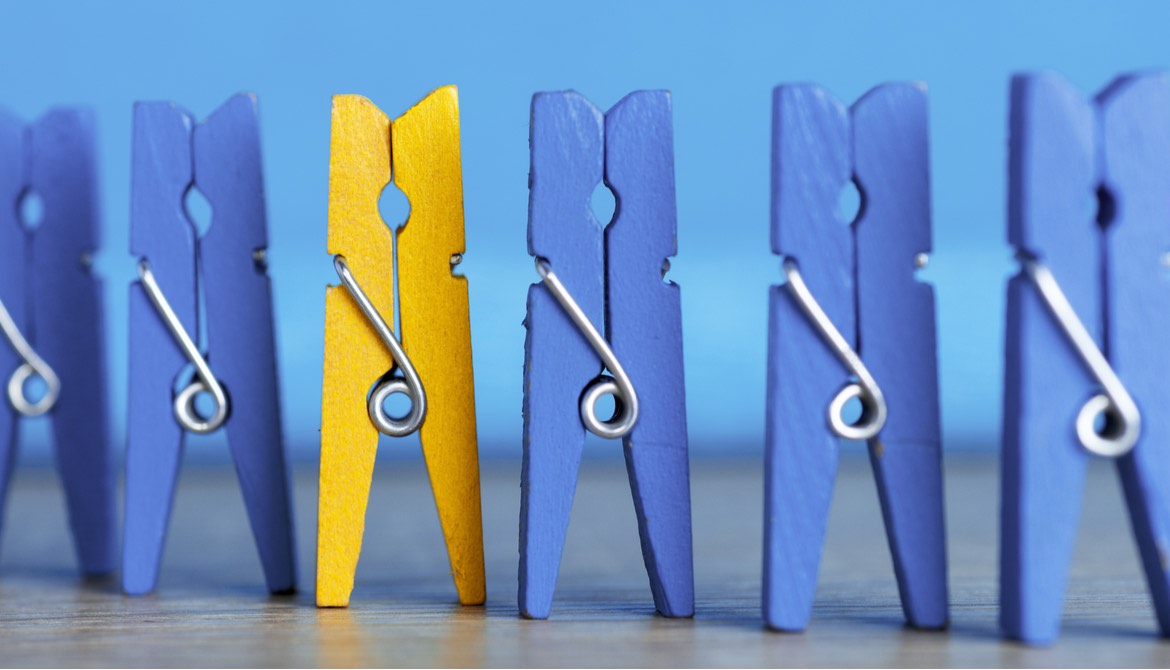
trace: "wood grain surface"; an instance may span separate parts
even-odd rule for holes
[[[1113,466],[1091,462],[1080,539],[1074,558],[1062,637],[1052,648],[1031,648],[999,639],[997,628],[996,560],[999,487],[995,460],[948,456],[946,487],[953,624],[947,632],[918,632],[904,627],[872,477],[859,449],[844,448],[812,620],[804,634],[767,632],[760,617],[762,474],[759,460],[696,461],[692,464],[696,584],[696,618],[673,620],[654,615],[620,450],[587,446],[552,617],[549,621],[520,620],[515,611],[519,464],[513,461],[484,462],[483,485],[488,597],[485,607],[459,607],[450,577],[442,537],[421,456],[379,462],[369,507],[371,517],[350,609],[314,608],[313,574],[301,575],[302,593],[292,597],[268,597],[231,467],[187,466],[182,473],[158,593],[141,599],[122,596],[115,581],[86,583],[78,579],[57,478],[50,470],[22,466],[14,478],[0,553],[0,666],[696,666],[1169,666],[1170,646],[1158,638]],[[295,495],[301,565],[312,567],[317,469],[308,465],[296,470]]]

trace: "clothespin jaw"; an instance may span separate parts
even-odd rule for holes
[[[270,285],[264,260],[267,242],[256,97],[243,94],[233,97],[198,126],[192,116],[172,103],[138,103],[135,107],[130,251],[138,257],[141,279],[130,287],[130,352],[125,543],[123,559],[123,588],[129,595],[145,594],[155,589],[186,431],[208,432],[224,425],[270,593],[295,591],[296,569],[289,479],[283,453]],[[184,394],[199,391],[214,394],[212,380],[222,388],[224,404],[212,418],[182,414]],[[212,205],[212,222],[201,239],[185,211],[184,198],[192,187],[198,189]],[[198,283],[204,286],[208,354],[198,349]],[[174,387],[189,363],[196,367],[195,379],[176,397]],[[210,381],[198,368],[209,367]]]
[[[114,483],[107,422],[104,329],[100,282],[89,270],[98,237],[98,220],[94,120],[89,110],[58,107],[27,127],[8,114],[0,114],[0,223],[0,278],[4,279],[0,292],[7,314],[4,343],[0,348],[0,373],[8,390],[0,415],[0,492],[4,492],[15,459],[16,417],[47,413],[51,420],[58,469],[62,479],[73,534],[82,572],[88,576],[104,575],[114,568]],[[45,398],[30,404],[19,378],[22,368],[42,377],[48,388]],[[18,215],[22,198],[33,193],[41,199],[43,212],[31,231]],[[31,351],[20,354],[18,341]],[[24,400],[19,412],[13,397]]]
[[[1170,81],[1164,73],[1122,77],[1093,100],[1087,100],[1064,80],[1053,74],[1019,75],[1012,81],[1008,238],[1017,249],[1023,270],[1009,282],[1007,314],[1001,560],[1001,624],[1007,636],[1029,643],[1049,643],[1058,636],[1063,597],[1075,538],[1088,458],[1094,453],[1116,458],[1135,534],[1162,634],[1170,636],[1170,584],[1160,548],[1170,543],[1170,513],[1165,504],[1170,425],[1157,412],[1170,402],[1163,380],[1170,367],[1170,357],[1152,335],[1170,309],[1163,255],[1170,250],[1170,205],[1164,198],[1170,187]],[[1110,413],[1103,430],[1092,428],[1100,410]],[[1096,213],[1084,203],[1098,201]]]
[[[643,550],[657,610],[668,617],[694,614],[689,487],[678,286],[663,282],[667,259],[675,253],[676,226],[670,100],[666,92],[636,92],[626,97],[605,115],[575,91],[535,94],[532,105],[529,228],[529,251],[555,275],[595,330],[607,332],[610,345],[638,392],[638,422],[623,438]],[[524,412],[524,455],[521,508],[520,613],[529,618],[549,617],[585,435],[580,406],[583,391],[597,379],[602,367],[599,354],[544,283],[531,286],[528,295]],[[616,219],[606,230],[593,216],[589,200],[603,177],[620,202]]]
[[[764,616],[770,628],[802,631],[809,621],[837,462],[837,441],[842,437],[867,440],[906,618],[915,627],[938,628],[947,623],[946,568],[933,292],[913,276],[931,247],[925,90],[914,83],[876,87],[849,109],[816,85],[780,86],[774,93],[772,251],[783,256],[788,284],[772,288],[770,299],[766,442]],[[845,226],[836,216],[838,198],[852,182],[863,195],[859,219]],[[839,414],[850,392],[864,403],[862,418],[851,426]],[[866,384],[877,387],[879,398],[866,389]]]
[[[426,391],[426,412],[419,434],[461,604],[482,604],[486,598],[467,286],[466,278],[452,274],[464,251],[461,165],[456,87],[448,86],[436,90],[394,122],[361,95],[334,96],[330,170],[329,253],[342,257],[375,311],[393,323],[393,232],[382,220],[376,207],[381,193],[392,177],[411,203],[410,219],[398,234],[398,263],[402,345]],[[345,285],[327,287],[318,537],[317,606],[347,606],[353,587],[379,433],[370,419],[367,398],[373,385],[402,363],[396,360]]]

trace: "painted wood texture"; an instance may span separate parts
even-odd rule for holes
[[[665,279],[669,258],[677,254],[677,222],[674,171],[672,107],[670,93],[665,91],[638,91],[628,95],[606,113],[605,121],[605,178],[617,201],[614,221],[605,231],[606,267],[606,311],[608,338],[639,393],[640,419],[623,441],[644,558],[657,611],[667,616],[686,617],[694,615],[693,564],[688,446],[683,363],[681,301],[678,285]]]
[[[1164,380],[1170,369],[1170,355],[1154,336],[1170,311],[1162,254],[1170,249],[1170,204],[1164,201],[1170,185],[1170,84],[1163,73],[1121,78],[1092,102],[1054,74],[1016,76],[1012,84],[1009,192],[1009,239],[1022,255],[1036,258],[1051,270],[1082,322],[1100,344],[1108,342],[1107,357],[1142,411],[1142,433],[1133,451],[1118,462],[1135,535],[1163,635],[1170,635],[1170,603],[1164,547],[1170,546],[1170,513],[1165,494],[1170,428],[1158,412],[1170,403]],[[1097,386],[1029,280],[1022,272],[1008,284],[1001,538],[1001,625],[1007,636],[1032,643],[1048,643],[1057,638],[1089,457],[1075,436],[1074,418]],[[1085,205],[1098,197],[1098,189],[1107,194],[1101,214]]]
[[[275,593],[292,592],[297,586],[297,570],[289,478],[283,445],[271,286],[265,259],[268,243],[257,100],[253,94],[240,94],[227,101],[194,130],[194,184],[212,205],[212,223],[198,243],[209,344],[214,370],[230,397],[231,415],[224,427],[269,591]]]
[[[947,574],[934,288],[916,279],[916,258],[931,251],[931,230],[927,91],[922,84],[895,84],[876,87],[851,107],[854,174],[863,196],[862,214],[855,224],[857,331],[862,356],[883,390],[890,412],[882,432],[868,444],[906,621],[919,628],[939,628],[948,624]]]
[[[523,410],[524,427],[521,484],[520,547],[518,606],[522,616],[541,619],[549,617],[577,481],[585,434],[577,409],[582,390],[601,372],[602,365],[579,330],[541,282],[529,287],[527,302]],[[528,247],[530,255],[547,260],[593,324],[602,328],[605,322],[603,223],[596,220],[590,201],[604,174],[604,119],[601,111],[576,92],[535,94],[531,104]]]
[[[456,88],[440,88],[393,122],[367,99],[352,95],[334,96],[330,173],[329,253],[341,254],[379,312],[392,321],[394,310],[394,253],[392,233],[378,213],[378,198],[392,177],[411,203],[410,218],[399,234],[399,287],[403,346],[420,375],[428,397],[428,410],[420,436],[460,603],[481,604],[486,598],[467,281],[452,272],[453,257],[464,252],[461,162]],[[343,286],[327,287],[318,538],[317,605],[346,606],[349,600],[364,530],[364,522],[379,433],[367,417],[366,400],[371,386],[392,367],[392,357]]]
[[[405,349],[425,384],[428,401],[427,417],[420,430],[420,440],[448,550],[453,578],[461,604],[482,605],[486,597],[478,450],[467,278],[453,275],[456,262],[465,250],[459,111],[456,86],[446,86],[436,90],[391,123],[393,179],[411,203],[411,214],[397,237],[400,310]]]
[[[889,420],[869,448],[906,619],[917,627],[937,628],[947,624],[947,600],[933,293],[914,278],[915,256],[930,249],[930,231],[925,92],[918,84],[897,84],[875,88],[850,110],[816,85],[780,86],[774,92],[772,251],[798,262],[803,280],[839,331],[866,362],[889,404]],[[763,606],[767,625],[778,630],[803,630],[810,618],[838,459],[838,441],[825,418],[829,402],[847,381],[849,375],[785,287],[772,287],[770,300],[765,472],[765,552]],[[837,219],[839,194],[853,182],[857,184],[863,203],[858,220],[851,225]]]
[[[679,287],[663,280],[666,260],[675,254],[676,226],[670,94],[644,91],[630,94],[604,116],[582,96],[571,91],[535,94],[532,105],[529,225],[529,253],[548,262],[595,325],[604,326],[615,352],[630,375],[642,405],[638,424],[623,441],[644,558],[657,611],[668,616],[692,616],[694,607],[689,480],[683,382]],[[541,283],[529,289],[526,325],[519,610],[527,618],[549,617],[585,435],[578,413],[579,396],[602,367],[597,355]],[[615,221],[605,231],[592,213],[591,196],[603,178],[618,198]]]
[[[116,522],[113,462],[109,440],[104,324],[100,279],[92,273],[90,263],[99,240],[94,119],[88,110],[58,107],[28,126],[4,112],[0,116],[0,237],[0,296],[18,328],[37,352],[56,373],[61,383],[59,399],[50,411],[56,464],[62,481],[75,548],[82,573],[93,577],[113,571],[116,561]],[[0,503],[17,459],[18,416],[5,396],[0,411]],[[41,220],[28,229],[19,218],[21,197],[28,192],[41,197]],[[21,361],[7,341],[0,344],[0,381],[5,383]]]
[[[198,280],[205,283],[209,363],[228,395],[231,410],[225,428],[270,592],[290,592],[296,587],[296,568],[288,476],[284,460],[280,422],[270,288],[262,258],[267,245],[256,104],[254,96],[239,95],[230,100],[198,127],[189,113],[171,103],[140,103],[135,106],[131,214],[131,253],[148,261],[163,293],[189,334],[198,334]],[[173,415],[174,385],[188,361],[137,281],[130,287],[130,336],[129,407],[123,571],[123,590],[134,595],[152,592],[157,582],[183,447],[184,431]],[[190,188],[199,188],[213,208],[212,223],[201,241],[184,208],[184,197]]]

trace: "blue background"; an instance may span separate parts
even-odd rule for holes
[[[0,103],[30,119],[56,104],[89,104],[98,111],[104,236],[96,266],[107,281],[114,422],[121,445],[125,418],[126,289],[135,269],[127,248],[132,101],[169,98],[203,117],[235,91],[255,91],[260,100],[286,432],[294,452],[309,460],[316,452],[321,380],[323,287],[337,279],[324,249],[331,94],[362,93],[395,117],[438,85],[457,83],[461,102],[467,243],[463,272],[469,277],[480,438],[484,454],[518,456],[525,287],[537,279],[526,251],[528,101],[534,91],[576,88],[604,109],[635,88],[666,88],[674,93],[679,249],[670,276],[682,286],[690,432],[694,454],[759,453],[763,436],[766,288],[781,276],[768,245],[770,96],[773,85],[814,80],[849,102],[884,80],[923,80],[930,88],[935,253],[923,276],[938,287],[944,431],[947,449],[995,449],[1000,423],[1004,281],[1015,265],[1004,239],[1007,91],[1012,72],[1055,68],[1089,93],[1105,85],[1117,73],[1166,65],[1170,6],[1151,3],[1009,2],[825,2],[790,4],[580,2],[567,4],[249,3],[233,2],[86,4],[30,2],[0,4]],[[406,213],[402,202],[388,201],[384,213],[397,224]],[[45,430],[33,425],[26,441],[44,442]]]

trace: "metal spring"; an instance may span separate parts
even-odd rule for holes
[[[369,398],[367,408],[370,419],[380,432],[393,437],[402,437],[417,431],[423,422],[427,410],[425,390],[417,372],[394,333],[371,302],[350,270],[343,255],[334,255],[334,267],[341,281],[355,301],[367,320],[375,329],[392,356],[392,369],[375,385]],[[405,417],[397,418],[389,416],[382,407],[385,399],[397,392],[410,398],[411,410]],[[395,369],[401,370],[403,377],[391,376]]]
[[[23,361],[12,374],[7,385],[8,398],[13,408],[23,416],[32,417],[42,415],[52,409],[58,399],[60,391],[60,381],[54,370],[35,351],[20,331],[5,305],[0,300],[0,327],[16,352]],[[24,383],[34,375],[42,377],[46,385],[46,391],[38,401],[30,403],[24,393]]]
[[[176,419],[183,427],[192,432],[202,434],[209,433],[217,429],[226,421],[229,411],[229,403],[225,391],[212,372],[207,362],[173,310],[157,282],[145,257],[138,262],[138,272],[146,294],[188,360],[195,368],[196,376],[174,399],[173,408]],[[210,417],[204,418],[194,406],[198,393],[209,392],[214,402],[215,409]]]
[[[589,431],[603,438],[612,439],[625,436],[633,429],[638,419],[639,411],[638,399],[631,380],[609,345],[553,271],[548,261],[538,257],[535,261],[536,269],[545,285],[601,359],[605,367],[613,376],[601,375],[588,385],[580,400],[579,411],[582,422]],[[613,395],[615,403],[614,415],[608,420],[599,419],[596,414],[596,401],[605,394]]]
[[[1036,259],[1026,258],[1022,260],[1022,268],[1038,290],[1045,304],[1092,375],[1101,386],[1103,393],[1094,394],[1082,407],[1077,416],[1075,426],[1079,441],[1088,452],[1107,457],[1119,457],[1133,449],[1141,434],[1141,415],[1135,402],[1079,318],[1050,270]],[[1103,430],[1097,431],[1096,424],[1098,416],[1104,417]]]
[[[883,428],[888,416],[888,409],[883,393],[857,353],[841,334],[813,296],[804,282],[794,259],[785,258],[782,265],[787,281],[786,285],[806,316],[842,363],[858,381],[849,383],[833,398],[828,407],[828,422],[831,429],[839,437],[852,440],[867,440],[877,435]],[[857,421],[851,424],[842,419],[842,412],[847,402],[856,397],[862,404],[862,413]]]

